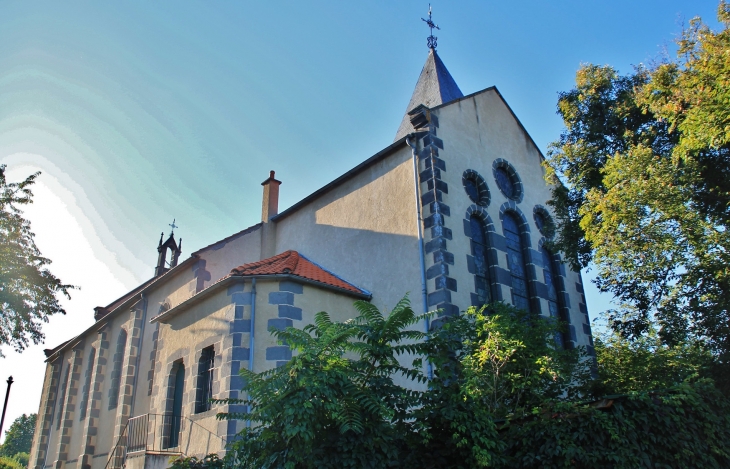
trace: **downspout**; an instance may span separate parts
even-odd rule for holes
[[[405,139],[412,152],[414,183],[414,193],[417,215],[416,219],[420,262],[420,268],[422,296],[423,310],[424,314],[428,313],[427,288],[425,262],[425,253],[422,229],[422,219],[420,193],[420,187],[418,169],[417,149],[415,143],[411,142],[411,134]],[[433,375],[432,365],[429,360],[427,363],[427,374],[429,379],[432,379]],[[429,318],[424,318],[424,332],[428,333],[430,329]]]
[[[255,333],[255,314],[256,292],[256,278],[252,278],[251,291],[251,308],[249,342],[249,371],[253,372],[254,355]]]
[[[256,278],[252,278],[251,289],[251,312],[250,321],[249,344],[249,371],[253,372],[254,356],[255,334],[255,315],[256,293]],[[246,421],[246,426],[249,427],[251,426],[251,421],[250,419]],[[246,411],[250,414],[250,408]]]
[[[139,373],[140,359],[142,354],[142,350],[144,342],[144,335],[146,323],[147,309],[148,300],[144,292],[140,294],[142,302],[142,317],[138,350],[136,359],[135,372],[133,383],[133,390],[130,408],[130,416],[131,418],[134,411],[134,407],[136,394],[138,377]]]

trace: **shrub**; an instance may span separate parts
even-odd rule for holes
[[[730,438],[730,403],[708,380],[690,384],[686,383],[661,392],[636,392],[603,400],[592,405],[564,403],[541,407],[533,416],[504,424],[500,433],[500,440],[504,445],[504,450],[498,461],[497,467],[548,468],[571,467],[612,468],[666,467],[671,468],[730,468],[730,455],[726,443]]]
[[[26,466],[21,465],[17,460],[9,457],[2,456],[0,459],[0,469],[25,469]]]

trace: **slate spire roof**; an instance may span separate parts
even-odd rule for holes
[[[396,141],[414,131],[409,119],[408,112],[422,104],[430,108],[461,98],[463,94],[437,53],[435,49],[430,49],[428,57],[419,78],[394,141]]]

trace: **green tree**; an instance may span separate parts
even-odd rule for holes
[[[667,345],[698,341],[714,353],[720,363],[730,363],[730,251],[730,107],[730,64],[726,52],[730,46],[730,7],[723,0],[718,8],[722,31],[714,32],[695,18],[679,40],[679,58],[649,69],[638,66],[629,76],[621,76],[609,66],[582,65],[576,76],[576,89],[560,94],[558,111],[567,127],[548,155],[549,177],[566,182],[555,187],[553,200],[559,231],[556,245],[566,253],[574,267],[585,267],[592,261],[596,267],[599,290],[612,293],[620,306],[607,314],[611,327],[628,337],[646,336],[653,324],[657,324],[659,336]]]
[[[556,346],[555,337],[561,325],[552,319],[533,315],[501,302],[479,309],[471,307],[462,315],[445,319],[441,325],[429,333],[425,352],[435,371],[427,391],[423,393],[421,406],[413,412],[414,417],[419,426],[419,434],[424,440],[420,454],[424,456],[414,467],[488,467],[500,463],[503,446],[495,422],[524,417],[546,402],[568,400],[577,397],[590,379],[591,362],[580,349],[564,350]]]
[[[52,262],[42,256],[34,241],[34,237],[29,221],[24,218],[20,206],[32,203],[32,193],[30,188],[40,173],[32,174],[20,183],[8,183],[5,174],[6,165],[0,165],[0,345],[6,344],[11,345],[18,351],[25,349],[31,340],[37,344],[44,338],[41,329],[42,322],[47,322],[50,314],[65,313],[56,296],[60,293],[69,298],[69,290],[75,287],[63,283],[45,267]]]
[[[298,353],[285,365],[262,373],[240,371],[246,382],[243,391],[248,395],[244,401],[225,401],[233,404],[251,406],[251,413],[235,412],[220,417],[249,420],[253,426],[243,430],[229,452],[229,459],[236,467],[253,468],[400,467],[402,448],[413,433],[414,423],[409,420],[411,409],[419,403],[419,393],[398,385],[394,379],[400,377],[416,381],[425,381],[418,367],[403,367],[398,360],[398,355],[410,353],[417,354],[424,334],[408,328],[423,319],[412,311],[406,298],[386,317],[367,301],[354,303],[360,315],[356,320],[343,323],[332,322],[326,312],[316,314],[315,323],[300,330],[290,327],[284,330],[270,330],[276,337]]]
[[[30,453],[37,419],[37,413],[28,415],[24,414],[14,420],[6,432],[4,441],[0,448],[0,456],[10,457],[11,458],[21,453]]]
[[[653,326],[646,334],[632,341],[615,332],[609,332],[595,338],[595,346],[598,376],[594,383],[593,395],[599,398],[606,395],[621,394],[631,392],[659,390],[667,389],[709,374],[713,366],[713,355],[698,342],[686,342],[669,346],[662,342]]]
[[[235,467],[270,468],[349,467],[462,468],[487,467],[499,460],[500,447],[495,418],[515,418],[529,414],[546,400],[569,400],[589,374],[589,361],[576,350],[563,351],[554,344],[558,323],[500,304],[481,310],[471,309],[461,316],[446,318],[426,335],[411,328],[425,318],[414,314],[405,297],[386,317],[368,302],[356,302],[359,317],[345,323],[332,322],[326,312],[317,313],[314,324],[301,329],[271,330],[279,340],[297,352],[286,365],[258,374],[243,370],[247,399],[222,401],[230,404],[250,406],[251,412],[234,408],[220,418],[249,420],[252,424],[242,431],[227,454],[227,463]],[[427,385],[422,367],[427,360],[434,366],[434,375]],[[411,359],[412,366],[403,366],[402,361]]]

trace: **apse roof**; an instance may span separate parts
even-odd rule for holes
[[[461,98],[463,94],[437,53],[435,49],[430,49],[428,57],[419,77],[419,78],[394,141],[396,141],[414,131],[409,119],[408,112],[422,104],[430,108]]]
[[[368,292],[353,285],[308,259],[296,251],[289,250],[270,258],[242,265],[231,270],[230,275],[237,276],[289,275],[362,295],[370,295]]]

